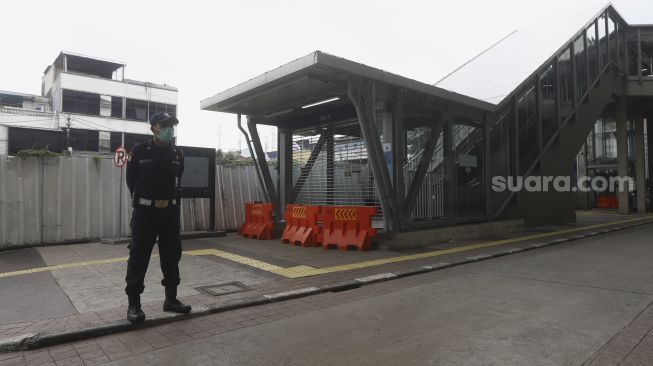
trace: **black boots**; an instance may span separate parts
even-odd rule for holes
[[[165,293],[166,297],[163,306],[163,310],[166,311],[185,314],[190,312],[192,308],[188,305],[181,303],[177,298],[177,287],[166,287]]]
[[[177,294],[177,288],[166,288],[165,292],[166,298],[163,307],[164,311],[187,314],[192,310],[191,306],[182,303],[176,298]],[[145,319],[145,315],[141,307],[140,295],[128,295],[129,305],[128,304],[127,319],[133,324],[137,324],[142,323]]]
[[[136,324],[141,323],[145,320],[145,315],[141,307],[140,299],[140,295],[128,295],[128,300],[129,302],[127,314],[127,318],[132,324]]]

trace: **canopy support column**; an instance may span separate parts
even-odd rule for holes
[[[395,232],[397,227],[396,223],[397,213],[395,196],[389,174],[385,162],[379,134],[376,124],[375,109],[375,85],[374,81],[363,78],[352,79],[348,80],[348,95],[356,110],[362,134],[367,151],[368,157],[383,210],[384,218],[384,224],[386,232]]]

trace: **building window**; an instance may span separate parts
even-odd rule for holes
[[[103,152],[106,153],[110,152],[111,144],[111,133],[106,131],[99,131],[99,152]]]
[[[141,121],[148,121],[148,102],[146,101],[130,99],[127,99],[126,104],[126,119]]]
[[[109,117],[111,116],[112,98],[111,96],[100,95],[100,115]]]
[[[160,112],[166,112],[170,114],[172,116],[176,116],[176,107],[177,106],[168,104],[160,103],[150,102],[149,107],[149,114],[150,116],[155,113]]]
[[[62,108],[63,112],[66,112],[82,114],[100,116],[100,95],[96,94],[73,91],[67,90],[63,90],[62,97]]]
[[[123,113],[123,98],[121,97],[117,97],[113,96],[111,102],[111,117],[118,118],[124,118]]]
[[[73,149],[73,151],[91,151],[95,152],[99,151],[99,131],[92,130],[74,129],[70,129],[70,138],[69,142]]]

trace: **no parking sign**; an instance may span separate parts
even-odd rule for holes
[[[116,167],[121,168],[127,163],[127,151],[123,146],[119,146],[115,151],[113,160]]]

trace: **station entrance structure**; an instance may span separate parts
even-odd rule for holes
[[[578,153],[597,120],[611,112],[619,124],[625,124],[630,109],[643,127],[643,116],[650,113],[653,79],[642,77],[643,50],[638,42],[635,54],[627,40],[652,27],[628,25],[612,6],[607,6],[497,105],[318,51],[201,101],[201,109],[237,114],[239,126],[247,138],[266,195],[275,208],[277,221],[281,219],[287,204],[331,206],[373,206],[379,209],[373,225],[387,233],[508,218],[523,218],[527,225],[575,222],[574,192],[494,192],[490,180],[495,176],[568,176]],[[278,127],[278,166],[271,166],[266,159],[257,129],[258,124]],[[628,72],[633,61],[638,63],[636,76]],[[278,169],[277,182],[272,180],[271,169]],[[241,116],[247,116],[246,129],[242,126]]]

